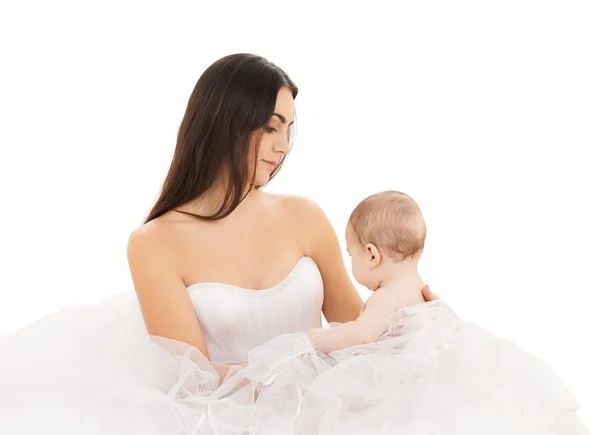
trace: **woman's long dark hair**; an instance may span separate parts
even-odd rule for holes
[[[250,54],[233,54],[217,60],[200,77],[190,97],[178,134],[174,155],[160,195],[147,218],[148,222],[202,195],[209,190],[220,177],[224,175],[228,184],[223,201],[217,211],[210,215],[193,215],[204,220],[219,220],[229,215],[245,197],[249,178],[249,158],[252,133],[265,127],[273,115],[279,90],[287,86],[295,99],[299,90],[284,71],[262,57]],[[275,175],[281,166],[282,160],[271,176]]]

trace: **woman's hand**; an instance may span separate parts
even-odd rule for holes
[[[422,293],[425,300],[428,301],[438,300],[440,299],[437,295],[430,291],[429,286],[427,285],[425,285],[422,290]]]

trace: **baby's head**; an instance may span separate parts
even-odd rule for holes
[[[346,231],[346,238],[347,248],[352,258],[352,272],[357,282],[374,291],[397,270],[399,264],[408,265],[414,264],[415,268],[423,250],[426,234],[426,226],[419,207],[413,199],[404,193],[393,191],[384,191],[370,196],[359,203],[350,216]]]

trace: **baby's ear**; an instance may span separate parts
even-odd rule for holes
[[[380,252],[378,248],[374,245],[370,243],[366,245],[366,247],[367,253],[369,257],[369,263],[372,269],[376,267],[381,263],[382,257]]]

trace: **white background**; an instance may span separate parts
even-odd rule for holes
[[[301,89],[296,102],[298,133],[292,155],[268,191],[305,195],[322,205],[342,240],[347,215],[364,196],[384,188],[406,191],[422,206],[429,232],[421,270],[426,281],[466,319],[476,321],[494,333],[510,339],[549,362],[580,400],[582,417],[593,432],[600,432],[598,305],[600,258],[598,148],[600,144],[600,15],[597,1],[405,2],[393,7],[373,0],[359,7],[349,3],[225,2],[18,2],[3,2],[0,11],[1,70],[0,91],[0,334],[9,333],[68,303],[94,303],[115,292],[132,291],[125,254],[127,235],[141,223],[158,193],[173,151],[177,131],[191,90],[204,69],[219,57],[238,51],[264,55],[285,69]]]

